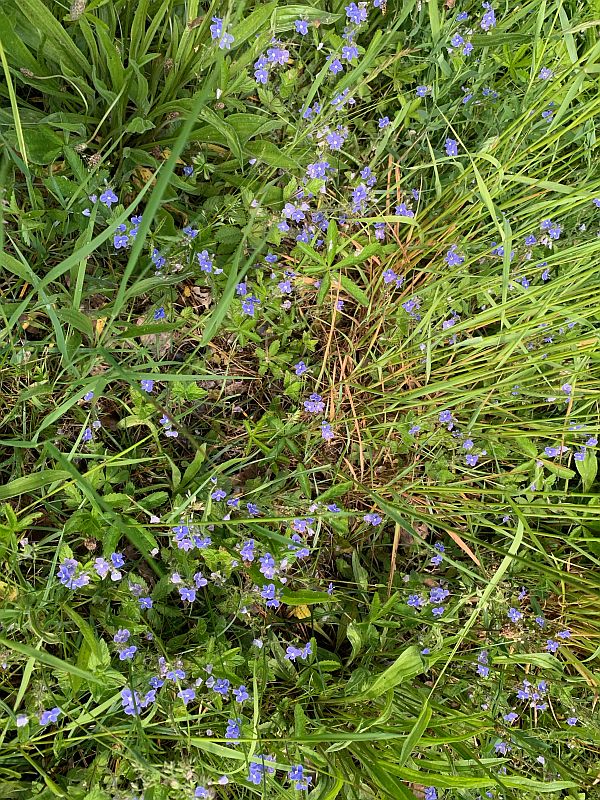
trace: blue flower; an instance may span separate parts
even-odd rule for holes
[[[240,735],[240,730],[241,718],[236,718],[234,719],[229,719],[227,725],[225,734],[225,738],[232,739],[239,739]]]
[[[256,297],[252,295],[248,295],[242,302],[242,309],[243,313],[249,316],[254,317],[255,311],[255,307],[261,303]]]
[[[493,8],[489,2],[484,2],[482,5],[486,10],[482,18],[480,23],[481,27],[484,31],[488,31],[492,28],[496,26],[496,20]]]
[[[223,500],[227,496],[226,492],[222,489],[218,488],[211,493],[211,499],[212,499],[218,502],[219,501]]]
[[[258,506],[255,504],[250,502],[246,504],[246,506],[249,516],[254,517],[259,516],[260,514],[260,510]]]
[[[311,413],[323,413],[325,406],[325,404],[319,394],[314,393],[310,395],[308,400],[304,401],[304,408],[306,412]]]
[[[137,651],[137,648],[134,644],[119,651],[119,658],[121,661],[130,660],[132,659]]]
[[[329,69],[333,74],[337,74],[343,70],[343,66],[341,62],[337,57],[331,61],[329,65]]]
[[[425,85],[421,85],[416,87],[416,93],[417,97],[424,98],[429,93],[429,89],[430,88]]]
[[[166,318],[166,315],[164,307],[160,307],[154,311],[153,319],[156,321]]]
[[[321,422],[321,437],[327,441],[331,441],[335,436],[332,428],[330,423],[325,420]]]
[[[103,203],[106,207],[110,208],[112,204],[116,203],[118,202],[118,198],[111,188],[107,188],[99,197],[101,203]]]
[[[140,381],[141,390],[147,393],[152,393],[154,386],[154,380],[150,379],[145,379]]]
[[[241,703],[249,699],[250,696],[245,685],[241,684],[237,689],[233,689],[233,694],[235,698],[236,702]]]
[[[53,723],[57,722],[58,718],[63,711],[58,707],[54,707],[53,709],[48,710],[44,710],[41,714],[39,718],[39,723],[42,725],[46,725],[51,722]]]
[[[461,255],[456,252],[457,248],[454,244],[448,251],[444,259],[449,266],[458,266],[462,264],[465,259]]]
[[[294,365],[295,373],[298,377],[304,374],[308,369],[308,368],[302,360],[300,361]]]
[[[390,122],[388,115],[378,119],[378,127],[379,129],[383,129],[389,126]]]
[[[446,138],[445,143],[445,148],[447,155],[453,157],[458,155],[458,145],[457,141],[450,138]]]
[[[294,788],[299,791],[308,791],[310,785],[312,781],[312,777],[304,773],[304,769],[302,765],[293,765],[288,773],[288,779],[294,783]]]
[[[376,526],[380,525],[382,521],[382,517],[378,513],[372,512],[367,512],[363,517],[363,521],[375,527]]]
[[[196,695],[195,691],[191,688],[187,688],[182,690],[177,693],[177,697],[181,698],[185,706],[186,705],[194,700]]]
[[[354,44],[350,44],[342,46],[341,54],[341,58],[347,62],[351,62],[359,57],[359,52],[358,47]]]
[[[299,19],[294,21],[295,31],[303,36],[308,33],[308,21]]]
[[[201,270],[208,273],[212,272],[213,265],[213,261],[207,250],[203,250],[196,255]]]
[[[355,2],[351,2],[349,6],[345,7],[347,17],[350,21],[356,25],[359,25],[367,19],[367,10],[362,3],[359,7]]]
[[[184,601],[192,603],[196,600],[196,589],[189,587],[180,587],[179,592],[181,599]]]

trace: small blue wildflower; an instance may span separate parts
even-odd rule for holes
[[[294,788],[298,791],[308,791],[310,785],[312,781],[312,777],[305,774],[303,766],[298,764],[292,766],[288,773],[288,779],[294,783]]]
[[[196,589],[189,587],[180,587],[179,592],[181,599],[186,602],[193,603],[196,598]]]
[[[106,207],[110,209],[111,205],[118,202],[118,198],[111,188],[107,188],[99,197],[101,203],[103,203]]]
[[[342,47],[341,53],[341,57],[344,61],[351,62],[359,57],[359,52],[358,47],[354,44],[350,44]]]
[[[306,412],[311,413],[323,413],[325,406],[325,404],[319,394],[314,393],[310,395],[308,400],[304,401],[304,408]]]
[[[457,246],[453,244],[448,251],[444,259],[449,266],[458,266],[462,264],[465,259],[457,252]]]
[[[119,653],[119,659],[122,661],[129,660],[133,659],[134,656],[137,651],[137,647],[134,645],[121,649]]]
[[[211,493],[211,499],[218,502],[224,499],[227,495],[227,494],[223,489],[219,488],[218,488]]]
[[[150,379],[145,379],[140,381],[141,390],[147,393],[152,393],[154,386],[154,380]]]
[[[126,643],[130,637],[131,633],[128,629],[118,629],[117,633],[113,637],[114,642],[119,644]]]
[[[372,512],[367,512],[363,517],[363,521],[375,527],[376,526],[380,525],[382,521],[382,517],[378,513]]]
[[[508,610],[507,615],[511,621],[511,622],[516,623],[521,620],[523,615],[518,609],[512,607]]]
[[[59,707],[55,707],[49,710],[45,710],[40,714],[39,721],[40,725],[46,725],[52,722],[53,723],[57,722],[59,716],[61,715],[62,711]]]
[[[194,700],[196,695],[194,688],[186,688],[188,689],[183,689],[177,693],[177,697],[181,698],[185,706],[186,705]]]
[[[213,265],[213,261],[207,250],[203,250],[196,255],[201,270],[208,273],[212,272]]]
[[[384,129],[390,125],[390,120],[388,116],[385,116],[378,119],[378,128],[380,129]]]
[[[239,739],[240,735],[240,730],[241,718],[237,718],[233,719],[228,719],[227,727],[225,734],[225,738],[234,740]]]
[[[237,689],[233,689],[233,694],[237,703],[242,703],[249,699],[250,696],[245,685],[241,684]]]
[[[252,295],[247,295],[249,296],[245,297],[242,303],[242,309],[243,313],[249,316],[254,317],[255,313],[255,307],[261,303],[256,297]]]
[[[295,374],[298,376],[302,376],[308,369],[308,368],[305,364],[302,360],[300,361],[294,365]]]
[[[416,87],[416,93],[417,97],[422,98],[426,97],[428,95],[429,91],[429,87],[425,85],[420,85]]]
[[[299,19],[294,21],[295,31],[303,36],[308,33],[308,21]]]
[[[332,441],[335,437],[333,430],[330,423],[325,420],[321,422],[321,437],[327,441]]]
[[[341,62],[338,58],[334,58],[329,65],[329,69],[333,74],[337,74],[343,71],[343,66]]]
[[[346,15],[349,20],[356,25],[359,25],[367,19],[367,11],[363,4],[357,5],[355,1],[349,4],[351,5],[345,7]]]
[[[243,560],[251,563],[254,559],[254,553],[255,541],[252,539],[245,541],[240,550],[240,554]]]
[[[458,155],[458,145],[457,141],[453,139],[448,137],[445,141],[445,150],[447,155],[453,157]]]
[[[482,17],[480,24],[481,28],[486,32],[496,26],[496,20],[494,10],[489,2],[484,2],[482,5],[486,10]]]

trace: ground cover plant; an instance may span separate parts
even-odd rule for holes
[[[599,359],[600,176],[597,153],[600,6],[595,2],[486,3],[208,2],[97,0],[23,0],[0,7],[1,367],[0,798],[91,800],[219,798],[595,800],[600,788],[598,701],[600,511],[597,472]]]

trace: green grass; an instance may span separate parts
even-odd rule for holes
[[[68,8],[51,0],[25,0],[0,10],[0,191],[0,502],[0,797],[18,800],[179,800],[206,786],[211,797],[369,800],[428,797],[595,800],[600,732],[594,708],[598,693],[600,518],[596,446],[583,444],[598,435],[600,192],[597,152],[600,7],[596,3],[554,2],[495,8],[497,26],[481,30],[481,8],[389,2],[385,14],[372,8],[357,37],[361,56],[334,78],[325,59],[344,45],[345,2],[315,4],[97,0]],[[284,206],[303,188],[330,225],[298,241],[278,228]],[[187,676],[166,684],[139,715],[124,713],[122,689],[146,693],[161,658]],[[254,64],[276,36],[291,53],[264,86],[254,81]],[[238,552],[247,539],[289,564],[272,579]],[[213,542],[189,553],[175,547],[173,529],[185,522]],[[77,591],[60,584],[58,569],[70,557],[92,577]],[[240,705],[205,686],[211,675],[248,688],[249,699]],[[118,551],[125,557],[122,579],[98,578],[93,561]],[[352,193],[367,165],[377,177],[366,207],[352,210]],[[523,680],[547,682],[538,710],[515,696]],[[188,587],[199,570],[208,580],[192,604],[182,602],[173,573]],[[441,585],[451,595],[418,611],[407,600]],[[213,15],[235,36],[230,50],[220,50],[210,37]],[[296,790],[285,774],[298,763],[313,780],[309,793]],[[116,249],[112,240],[134,215],[143,215],[127,247]],[[349,129],[340,151],[323,146],[325,126]],[[325,156],[333,169],[327,181],[305,178],[308,166]],[[135,658],[120,661],[116,632],[128,628]],[[261,753],[272,758],[275,774],[247,780]],[[470,57],[448,49],[458,30],[474,44]],[[259,590],[272,582],[282,598],[279,608],[267,608]],[[119,196],[112,209],[88,199],[109,187]],[[306,414],[303,404],[314,391],[324,399],[322,414]],[[313,653],[291,662],[285,648],[309,643]],[[241,501],[238,509],[210,496],[217,486]],[[294,558],[294,530],[311,552],[305,560]],[[356,102],[339,110],[330,101],[346,89]],[[59,721],[41,726],[38,715],[58,705]],[[560,237],[546,240],[542,221],[561,224]],[[239,285],[260,302],[245,315]],[[239,739],[226,738],[227,721],[241,717]],[[214,254],[213,272],[202,271],[196,253]],[[176,694],[202,678],[188,706]],[[299,17],[311,23],[306,37],[293,31]],[[130,584],[154,604],[142,611]],[[457,140],[458,156],[447,156],[445,138]],[[319,101],[320,114],[305,120],[303,110]],[[331,443],[321,436],[322,419],[333,427]],[[441,542],[446,548],[440,565],[430,563]],[[156,275],[154,249],[167,261]],[[385,226],[385,241],[376,238],[374,222]],[[404,201],[415,217],[394,213]]]

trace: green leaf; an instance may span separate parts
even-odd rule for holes
[[[233,28],[231,32],[234,37],[234,42],[231,49],[236,49],[241,44],[251,37],[259,33],[265,24],[270,18],[277,7],[277,0],[272,0],[274,1],[260,6],[247,16],[237,25]]]
[[[132,118],[125,128],[125,133],[134,133],[141,134],[156,127],[155,124],[149,120],[139,116],[137,116]]]
[[[575,461],[575,465],[578,472],[582,479],[584,492],[588,492],[593,485],[597,475],[598,469],[597,457],[595,452],[591,449],[587,449],[583,461]]]
[[[411,646],[402,653],[391,666],[375,678],[370,685],[358,695],[346,697],[346,701],[351,703],[375,699],[383,695],[390,689],[407,680],[416,676],[424,671],[424,665],[417,647]]]
[[[342,286],[348,293],[348,294],[360,304],[365,307],[369,307],[370,303],[369,297],[367,295],[364,291],[346,276],[342,275],[340,278],[340,282]]]
[[[27,494],[50,484],[57,482],[64,482],[71,479],[70,473],[64,470],[58,470],[48,469],[30,475],[15,479],[4,486],[0,487],[0,500],[2,500]]]
[[[104,680],[86,670],[80,668],[36,648],[0,637],[0,645],[14,651],[33,659],[38,662],[64,673],[81,678],[85,681],[97,684],[103,684]],[[119,676],[121,683],[125,683],[125,677]]]
[[[91,320],[86,315],[74,308],[65,306],[64,308],[57,309],[57,317],[82,333],[91,341],[94,337],[94,328]]]
[[[288,156],[276,145],[272,142],[264,140],[255,140],[247,142],[244,149],[253,157],[265,163],[270,166],[283,169],[294,169],[299,167],[298,162]]]
[[[299,19],[306,19],[310,23],[331,24],[341,18],[343,14],[337,14],[329,13],[319,8],[305,5],[294,5],[296,4],[277,7],[273,15],[274,21],[274,30],[278,33],[294,29],[294,22]]]
[[[244,165],[245,161],[241,143],[236,130],[224,119],[211,109],[207,108],[203,108],[200,114],[201,118],[208,122],[218,131],[223,135],[234,157],[239,161],[240,165]]]
[[[325,592],[302,590],[292,591],[284,588],[282,595],[282,602],[291,606],[312,605],[331,601],[331,597]]]
[[[416,745],[426,730],[429,724],[432,715],[432,711],[428,701],[426,700],[420,713],[412,729],[403,744],[398,761],[398,766],[402,767],[406,764]]]

